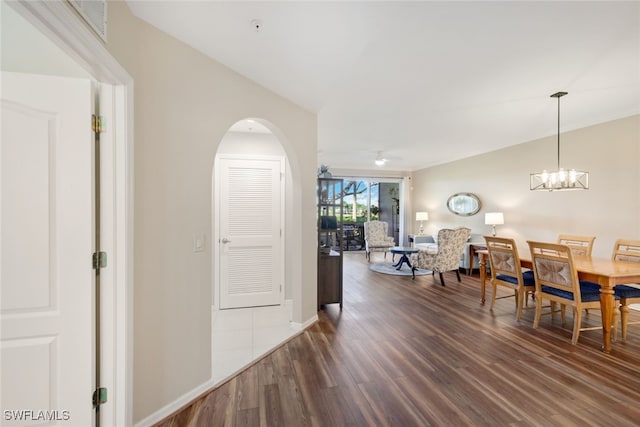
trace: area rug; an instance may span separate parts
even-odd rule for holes
[[[399,271],[390,263],[374,263],[369,265],[369,269],[372,271],[385,274],[400,276],[412,276],[411,270],[405,263]],[[431,271],[422,269],[419,269],[414,272],[416,276],[431,274]]]

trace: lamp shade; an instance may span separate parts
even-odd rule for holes
[[[416,212],[416,221],[426,221],[429,219],[429,215],[428,212]]]
[[[488,225],[500,225],[504,224],[504,217],[502,212],[487,212],[489,213],[485,213],[485,224]]]

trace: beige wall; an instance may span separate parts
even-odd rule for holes
[[[559,233],[595,235],[594,255],[609,257],[616,238],[622,237],[640,239],[640,115],[560,134],[562,166],[590,171],[590,189],[586,191],[550,192],[534,192],[529,190],[529,173],[556,168],[556,136],[545,138],[443,165],[414,172],[412,198],[414,211],[429,211],[429,220],[425,225],[426,232],[432,233],[441,227],[454,226],[468,226],[476,233],[490,234],[491,227],[484,225],[484,212],[504,211],[505,225],[497,226],[498,234],[515,238],[521,251],[528,251],[526,240],[554,241]],[[458,192],[469,192],[477,194],[483,203],[479,214],[469,217],[456,216],[446,209],[447,197]],[[417,230],[418,226],[414,220],[413,229]]]
[[[249,117],[265,119],[286,151],[294,180],[292,191],[296,214],[287,219],[286,232],[295,238],[288,249],[294,254],[287,262],[293,278],[294,321],[302,323],[316,315],[316,259],[313,228],[302,225],[315,223],[315,178],[317,143],[316,116],[248,80],[134,17],[124,2],[109,2],[109,38],[107,48],[134,78],[135,138],[134,190],[135,194],[134,375],[134,422],[139,421],[209,380],[211,361],[211,315],[212,265],[210,244],[202,254],[192,252],[193,234],[205,234],[211,243],[212,169],[218,145],[230,126],[238,120]]]

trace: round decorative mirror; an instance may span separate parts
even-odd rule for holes
[[[447,208],[453,213],[457,215],[466,216],[470,216],[475,214],[479,211],[481,207],[481,203],[479,198],[475,194],[469,193],[457,193],[451,196],[450,196],[447,202]]]

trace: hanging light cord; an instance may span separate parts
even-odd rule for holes
[[[557,170],[560,170],[560,99],[561,95],[557,97],[558,105],[558,115],[557,113],[558,118],[558,122],[557,129],[558,127],[557,136]]]
[[[568,94],[568,92],[561,92],[563,91],[552,94],[551,97],[556,97],[558,100],[558,126],[557,124],[558,129],[557,136],[557,170],[560,170],[560,98],[563,96]]]

